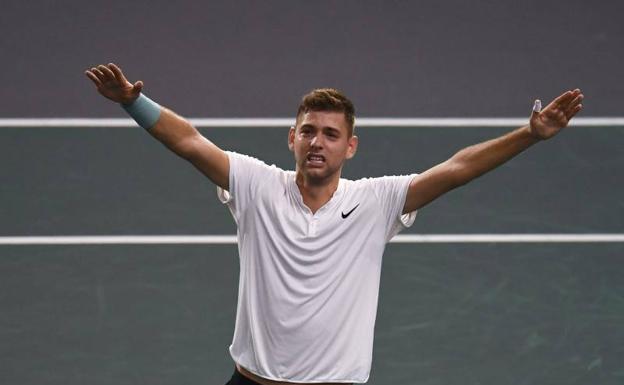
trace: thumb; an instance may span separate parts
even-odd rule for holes
[[[137,94],[141,92],[143,88],[143,83],[142,81],[138,81],[134,83],[133,88],[133,92],[135,92]]]
[[[536,99],[534,102],[534,104],[532,110],[531,118],[532,120],[536,118],[539,114],[542,109],[541,99]]]
[[[529,125],[531,130],[533,130],[533,125],[534,123],[537,119],[542,108],[541,101],[540,99],[536,99],[534,102],[530,118]]]

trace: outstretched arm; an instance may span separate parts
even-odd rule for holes
[[[227,190],[229,186],[229,160],[225,152],[200,134],[198,130],[185,119],[166,108],[160,106],[160,113],[154,124],[146,128],[150,134],[179,156],[187,160],[217,185]],[[106,65],[100,65],[85,71],[85,75],[95,84],[99,93],[112,101],[125,105],[132,105],[140,95],[143,85],[143,81],[138,81],[133,84],[128,81],[119,67],[112,63]]]
[[[567,126],[569,122],[582,108],[583,95],[579,89],[563,93],[541,111],[534,109],[531,116],[529,125],[524,126],[501,137],[465,148],[458,152],[452,157],[417,176],[410,182],[403,213],[407,213],[419,209],[450,190],[465,184],[487,172],[501,165],[539,141],[551,138]]]

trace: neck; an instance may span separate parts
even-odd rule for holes
[[[339,183],[340,177],[339,173],[325,180],[314,180],[307,178],[298,169],[296,176],[296,183],[298,187],[305,205],[314,213],[321,207],[329,201],[337,189]]]

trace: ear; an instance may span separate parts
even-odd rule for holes
[[[346,158],[350,159],[355,155],[358,146],[359,140],[357,136],[353,135],[348,140],[348,146]]]
[[[294,147],[295,131],[295,127],[293,126],[291,126],[288,136],[288,146],[290,151],[293,152],[294,152]]]

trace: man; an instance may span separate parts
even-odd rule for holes
[[[537,142],[555,136],[581,109],[583,96],[578,89],[565,92],[541,111],[536,102],[529,124],[501,137],[463,149],[447,160],[420,174],[353,180],[340,179],[343,163],[355,155],[359,140],[354,134],[354,107],[345,96],[333,89],[319,89],[305,95],[297,111],[296,122],[288,133],[288,144],[295,157],[295,171],[285,171],[247,156],[223,151],[203,136],[187,121],[141,94],[143,82],[130,83],[113,63],[91,68],[85,72],[103,96],[123,105],[130,115],[153,136],[174,152],[189,161],[218,186],[219,198],[228,205],[237,224],[240,262],[240,276],[236,324],[230,352],[236,364],[235,374],[228,384],[273,384],[306,383],[313,384],[362,383],[368,380],[371,365],[374,327],[382,256],[385,244],[402,229],[412,224],[417,210],[443,194],[497,167]]]

